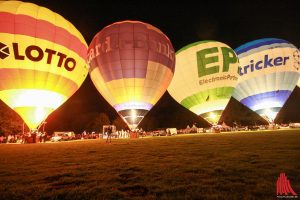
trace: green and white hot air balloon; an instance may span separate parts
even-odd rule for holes
[[[183,106],[198,115],[202,117],[212,124],[216,124],[219,120],[232,95],[238,79],[238,59],[234,51],[226,44],[216,41],[200,41],[186,46],[176,52],[176,58],[175,73],[170,85],[168,91],[173,98]]]

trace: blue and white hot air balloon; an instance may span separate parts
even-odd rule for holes
[[[239,77],[238,84],[234,92],[233,97],[266,119],[270,122],[274,121],[279,111],[283,106],[294,89],[297,84],[299,77],[297,70],[299,68],[299,64],[297,56],[299,55],[299,50],[294,45],[283,39],[271,38],[266,38],[249,42],[235,49],[235,51],[238,56],[240,65],[239,70]]]

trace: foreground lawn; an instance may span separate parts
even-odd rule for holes
[[[291,130],[289,131],[277,131],[186,135],[167,137],[160,137],[133,139],[123,139],[113,140],[111,144],[106,144],[103,139],[69,142],[19,145],[7,144],[0,145],[0,199],[136,199],[276,199],[276,182],[280,172],[285,172],[295,192],[299,195],[300,191],[300,130]]]

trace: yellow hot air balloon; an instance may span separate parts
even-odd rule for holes
[[[66,101],[80,86],[88,74],[88,68],[86,64],[86,59],[87,45],[83,37],[77,29],[68,21],[61,16],[44,7],[39,6],[31,3],[26,3],[18,1],[1,1],[0,7],[0,97],[7,105],[18,113],[23,119],[30,129],[35,129],[52,112]]]

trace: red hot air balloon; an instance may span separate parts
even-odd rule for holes
[[[149,24],[138,21],[123,21],[109,25],[96,34],[89,46],[88,53],[88,62],[90,65],[90,75],[93,82],[100,93],[115,109],[132,130],[138,125],[147,113],[165,92],[173,76],[175,64],[175,56],[173,47],[167,36],[158,29]]]

